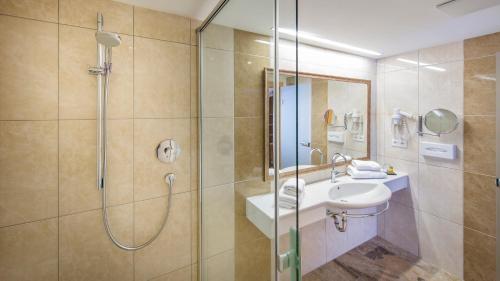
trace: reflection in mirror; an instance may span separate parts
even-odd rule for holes
[[[282,133],[280,139],[281,157],[279,171],[285,174],[296,170],[296,149],[298,149],[298,167],[302,172],[330,167],[332,156],[336,153],[341,153],[347,156],[348,160],[355,159],[365,159],[369,157],[369,146],[370,142],[369,125],[370,81],[340,77],[328,76],[304,73],[299,73],[298,84],[295,80],[295,72],[280,70],[281,111],[279,118]],[[273,156],[273,123],[273,69],[266,69],[265,92],[265,133],[266,149],[265,158],[266,178],[273,175],[275,171]],[[295,143],[296,121],[296,112],[298,112],[298,148]]]

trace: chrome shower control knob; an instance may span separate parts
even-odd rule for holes
[[[157,148],[157,156],[158,160],[164,163],[171,163],[173,162],[180,156],[181,150],[179,146],[174,139],[166,139],[159,144]]]

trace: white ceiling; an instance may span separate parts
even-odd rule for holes
[[[500,31],[500,0],[459,0],[449,5],[445,11],[435,8],[442,0],[299,0],[299,30],[316,35],[322,38],[380,52],[383,57],[417,49],[461,40],[481,35]],[[231,0],[215,20],[217,23],[245,30],[266,34],[271,34],[274,0]],[[205,18],[219,0],[120,0],[118,1],[198,18]],[[280,27],[295,28],[295,13],[294,0],[280,0]],[[329,46],[311,42],[306,42],[324,47]]]

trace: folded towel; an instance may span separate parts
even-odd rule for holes
[[[388,177],[386,176],[388,175],[384,172],[380,171],[360,171],[354,167],[350,165],[349,164],[347,171],[348,174],[354,179],[380,179]]]
[[[300,205],[304,197],[304,192],[300,193],[298,197],[298,203],[297,201],[297,197],[295,196],[289,195],[285,193],[285,189],[281,188],[278,196],[279,207],[291,209],[296,209],[298,205]]]
[[[289,179],[283,183],[282,188],[283,189],[285,194],[293,196],[296,196],[298,190],[299,194],[303,193],[305,189],[305,184],[306,184],[304,180],[299,178],[298,181],[294,178],[293,179]]]
[[[360,171],[381,171],[381,167],[377,162],[373,161],[372,161],[352,160],[351,165]]]

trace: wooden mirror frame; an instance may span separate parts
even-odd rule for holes
[[[365,84],[367,87],[367,131],[366,135],[367,139],[367,156],[359,159],[366,160],[370,159],[371,149],[371,80],[360,79],[326,75],[303,72],[298,72],[298,77],[317,79],[321,79],[338,81],[356,83]],[[269,113],[269,95],[268,90],[270,86],[267,78],[269,74],[274,72],[274,68],[265,68],[264,71],[264,166],[264,180],[266,181],[272,178],[269,174],[269,161],[270,157],[269,152],[270,152],[269,131],[270,120]],[[326,164],[318,165],[314,167],[300,169],[298,173],[308,173],[331,168],[331,164]],[[286,74],[295,76],[297,72],[288,70],[280,70],[280,74]],[[295,174],[295,171],[280,173],[280,177],[287,177]],[[279,169],[275,169],[275,173],[279,171]]]

